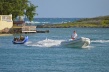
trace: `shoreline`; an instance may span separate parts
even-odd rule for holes
[[[109,28],[109,26],[100,25],[92,24],[84,24],[86,25],[80,24],[82,25],[78,24],[71,24],[67,23],[69,24],[56,24],[54,25],[50,24],[42,25],[38,25],[37,28]]]
[[[60,24],[50,24],[38,25],[37,28],[70,28],[74,27],[81,28],[109,28],[109,16],[99,16],[101,17],[87,18],[83,18],[79,20],[73,22],[69,22]]]
[[[41,28],[109,28],[109,27],[38,27]],[[0,33],[0,37],[3,36],[12,36],[14,34],[25,34],[23,33],[10,33],[12,34],[8,33]],[[38,31],[35,33],[49,33],[51,31],[48,30],[44,30],[46,31]],[[27,34],[29,33],[24,33]],[[31,33],[30,32],[30,34],[31,34]]]
[[[14,34],[12,34],[0,34],[0,36],[10,36]]]
[[[34,33],[49,33],[49,30],[41,31],[43,30],[39,31],[38,32],[37,28],[109,28],[109,16],[99,16],[101,17],[89,18],[83,18],[79,20],[73,22],[69,22],[60,24],[48,24],[38,25],[34,28],[36,28],[36,32]],[[4,32],[0,32],[0,36],[8,36],[14,34],[22,34],[22,29],[18,27],[18,28],[15,27],[14,29],[14,27],[10,29],[9,30],[8,32],[4,30]],[[26,33],[28,33],[27,31]]]

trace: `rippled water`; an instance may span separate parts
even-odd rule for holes
[[[19,34],[8,36],[0,36],[0,72],[107,72],[109,71],[108,67],[109,69],[109,28],[44,28],[42,29],[37,29],[40,30],[50,30],[50,32],[48,33],[43,33],[27,34],[23,34],[24,36],[28,35],[29,37],[29,39],[27,43],[23,44],[12,44],[12,40],[14,36],[18,36],[19,38]],[[78,34],[78,37],[87,37],[91,39],[91,44],[86,48],[73,48],[62,45],[61,46],[61,42],[70,39],[73,30],[76,30]]]

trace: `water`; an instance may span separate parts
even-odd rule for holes
[[[12,44],[12,40],[14,36],[19,36],[19,34],[10,36],[0,36],[0,72],[109,72],[109,32],[109,28],[41,28],[43,29],[38,28],[38,30],[50,30],[50,32],[48,33],[43,33],[27,34],[23,34],[24,36],[28,35],[29,37],[29,39],[27,43],[25,44]],[[78,34],[78,37],[87,37],[91,39],[91,44],[86,48],[71,48],[60,44],[62,43],[60,42],[70,39],[71,33],[74,31],[72,30],[76,30]]]
[[[73,22],[78,20],[82,18],[34,18],[33,21],[30,22],[29,20],[25,18],[25,22],[28,24],[33,24],[33,25],[37,24],[35,25],[48,24],[60,24],[69,22]]]

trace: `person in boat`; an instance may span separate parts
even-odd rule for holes
[[[20,41],[23,41],[24,39],[24,38],[21,34],[20,36]]]
[[[19,39],[16,37],[14,37],[14,41],[17,41]]]
[[[76,31],[73,31],[73,34],[71,36],[72,40],[76,39],[77,38],[77,34]]]
[[[20,41],[20,39],[16,37],[14,37],[14,41]]]

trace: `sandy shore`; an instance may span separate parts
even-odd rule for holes
[[[10,36],[14,34],[12,34],[0,34],[0,36]]]

